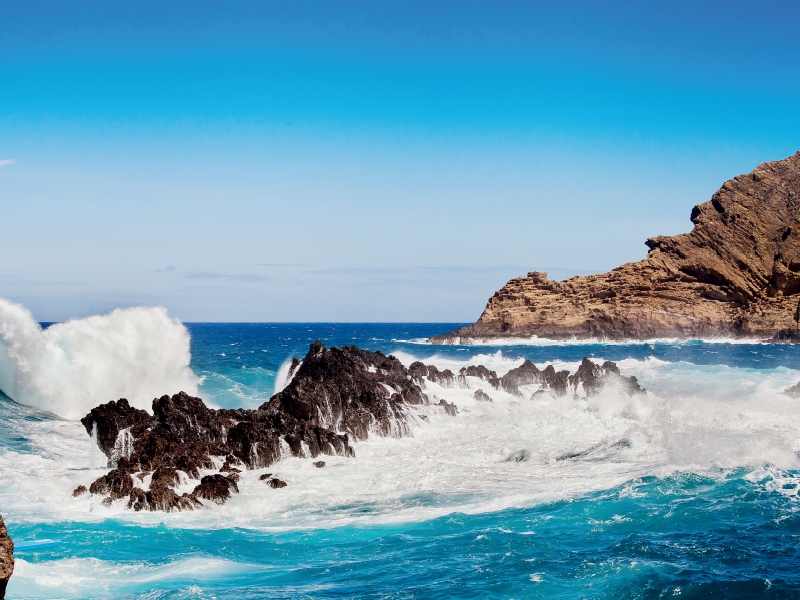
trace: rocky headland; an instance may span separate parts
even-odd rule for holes
[[[455,417],[459,407],[444,399],[433,400],[424,392],[434,383],[439,389],[476,387],[474,399],[491,402],[493,389],[517,396],[548,394],[558,397],[598,395],[607,385],[624,394],[645,393],[634,377],[623,377],[612,361],[597,365],[586,358],[572,376],[567,370],[557,371],[550,365],[541,370],[529,361],[501,376],[481,365],[466,366],[456,374],[417,362],[406,368],[394,357],[349,346],[330,349],[315,341],[302,361],[293,359],[288,386],[256,409],[211,409],[201,399],[181,393],[152,400],[152,413],[131,407],[125,398],[95,407],[81,422],[108,458],[109,472],[88,485],[77,486],[72,495],[92,494],[103,498],[105,505],[123,499],[132,510],[190,510],[202,507],[205,501],[222,504],[238,491],[242,470],[266,469],[288,455],[313,459],[321,455],[355,456],[350,440],[365,440],[371,435],[400,437],[408,435],[415,408],[423,407]],[[288,484],[271,473],[262,473],[259,478],[267,487],[278,490]],[[314,466],[324,469],[325,461],[315,461]]]
[[[13,541],[9,535],[1,515],[0,517],[0,600],[4,599],[8,582],[13,573],[14,567],[14,556],[13,558],[14,545]]]
[[[778,341],[796,341],[800,309],[800,152],[783,160],[761,164],[750,173],[730,179],[705,203],[693,207],[690,218],[695,228],[689,233],[670,237],[660,236],[646,240],[649,251],[645,260],[620,266],[607,273],[555,281],[539,270],[511,280],[490,299],[476,324],[430,339],[433,344],[449,344],[514,337],[626,339],[735,337],[772,338]]]

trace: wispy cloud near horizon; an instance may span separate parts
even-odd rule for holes
[[[14,159],[0,159],[0,167],[2,167],[7,166],[16,162]]]
[[[255,273],[235,274],[231,274],[203,271],[191,271],[185,274],[187,278],[196,279],[210,279],[238,281],[264,281],[268,279],[267,277]]]

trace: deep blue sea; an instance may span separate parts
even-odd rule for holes
[[[58,540],[60,545],[19,551],[7,598],[786,598],[800,598],[800,402],[780,393],[800,380],[800,347],[726,340],[613,344],[527,340],[494,345],[430,346],[424,340],[462,324],[186,324],[190,338],[189,372],[152,379],[154,388],[188,384],[212,406],[255,407],[267,400],[283,382],[290,357],[302,357],[316,338],[330,346],[352,345],[452,369],[483,363],[501,375],[527,358],[541,367],[551,363],[574,371],[583,356],[616,361],[624,375],[636,375],[649,394],[636,400],[611,391],[595,399],[515,398],[494,392],[494,403],[474,403],[468,390],[431,389],[428,393],[457,403],[457,417],[433,413],[414,421],[410,438],[372,439],[355,445],[356,458],[326,457],[326,469],[314,469],[310,459],[288,458],[270,468],[290,485],[280,491],[265,487],[255,472],[242,479],[241,492],[226,504],[188,513],[131,513],[121,504],[108,508],[87,497],[72,498],[71,490],[103,474],[103,459],[74,415],[84,410],[83,399],[121,396],[119,380],[132,389],[157,369],[137,346],[122,359],[88,335],[90,324],[23,337],[5,339],[6,352],[40,365],[37,378],[0,378],[11,396],[32,406],[0,398],[0,510],[15,541]],[[142,338],[172,356],[181,345],[153,327]]]

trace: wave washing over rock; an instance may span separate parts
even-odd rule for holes
[[[190,368],[190,340],[185,325],[168,315],[166,309],[141,307],[115,310],[109,314],[73,320],[42,329],[27,308],[0,298],[0,390],[17,402],[52,412],[68,419],[79,419],[92,407],[111,398],[126,396],[134,406],[145,408],[154,396],[165,391],[176,392],[181,389],[196,392],[198,380]]]
[[[796,341],[800,313],[800,152],[786,159],[759,165],[753,172],[730,179],[708,201],[691,209],[692,232],[684,235],[652,237],[645,242],[650,249],[645,260],[620,266],[605,274],[569,278],[562,282],[549,280],[544,272],[535,271],[510,281],[489,300],[483,314],[475,324],[429,340],[438,344],[469,343],[474,339],[537,337],[559,339],[624,339],[738,337],[772,337]]]
[[[87,486],[82,485],[74,490],[75,497],[87,493],[104,496],[106,505],[124,498],[132,510],[189,510],[202,507],[202,500],[223,504],[238,488],[240,467],[252,470],[268,467],[286,456],[317,458],[320,454],[355,456],[349,439],[365,440],[372,434],[387,437],[402,437],[410,434],[409,423],[414,407],[432,403],[424,391],[427,382],[446,388],[470,387],[469,378],[481,379],[493,388],[521,397],[530,386],[537,388],[532,397],[548,393],[556,397],[575,395],[593,396],[609,385],[628,395],[645,393],[634,377],[623,377],[612,361],[597,365],[585,358],[574,374],[548,366],[542,371],[529,361],[501,376],[481,365],[464,366],[457,375],[416,361],[407,368],[395,357],[350,346],[328,349],[317,340],[302,361],[293,359],[288,373],[289,385],[257,409],[209,409],[201,399],[182,393],[153,400],[153,414],[131,407],[125,398],[97,406],[81,422],[109,460],[112,470]],[[457,416],[457,405],[441,398],[436,404],[445,415]],[[287,486],[285,482],[265,472],[260,478],[270,487],[277,489]],[[491,396],[479,388],[474,393],[475,400],[492,402]],[[317,461],[314,466],[325,467],[324,461]]]

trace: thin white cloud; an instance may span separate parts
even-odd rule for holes
[[[11,164],[15,162],[15,160],[11,159],[0,159],[0,167],[6,166]]]

